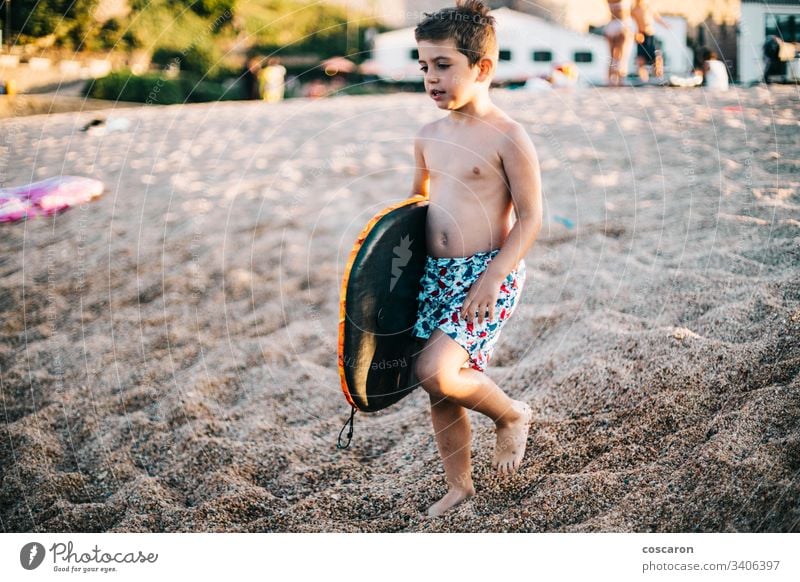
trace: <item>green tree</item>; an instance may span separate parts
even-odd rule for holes
[[[14,0],[11,5],[11,30],[20,36],[20,41],[27,42],[35,38],[52,35],[56,36],[57,44],[78,47],[86,36],[91,33],[96,24],[92,15],[95,5],[95,0]]]
[[[235,8],[236,0],[194,0],[190,5],[193,11],[202,16],[218,16],[227,11],[233,11]],[[179,2],[179,4],[185,4],[185,2]]]

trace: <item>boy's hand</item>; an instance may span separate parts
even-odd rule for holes
[[[486,318],[487,311],[489,321],[494,320],[495,314],[495,308],[498,298],[501,284],[505,278],[494,275],[490,269],[486,269],[470,288],[460,311],[460,316],[468,322],[473,322],[476,318],[478,323],[482,324]]]

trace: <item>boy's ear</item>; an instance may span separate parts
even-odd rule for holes
[[[493,69],[494,64],[492,60],[488,57],[482,57],[476,64],[479,68],[479,73],[476,79],[479,83],[480,82],[490,79]]]

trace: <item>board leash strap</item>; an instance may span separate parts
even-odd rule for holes
[[[356,411],[356,407],[351,407],[351,414],[349,419],[344,425],[340,431],[337,441],[337,449],[343,449],[348,448],[352,439],[353,434],[354,420],[354,415]],[[342,445],[342,434],[349,423],[350,427],[347,436],[347,443],[344,445]]]

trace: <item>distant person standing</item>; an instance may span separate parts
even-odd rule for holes
[[[647,82],[649,78],[648,66],[653,66],[653,75],[658,78],[663,77],[663,58],[660,52],[656,50],[654,34],[655,30],[654,25],[657,20],[662,26],[669,28],[669,24],[650,6],[650,0],[636,0],[631,13],[637,27],[635,38],[637,45],[637,55],[636,59],[639,77],[642,82]]]
[[[606,0],[613,19],[604,27],[604,35],[608,41],[610,57],[608,76],[609,85],[614,86],[621,85],[628,72],[628,61],[634,36],[634,28],[635,24],[631,16],[631,0]]]
[[[251,100],[260,99],[259,82],[259,75],[261,67],[259,58],[254,56],[247,61],[242,78],[244,87],[245,98]]]
[[[776,63],[779,63],[780,40],[776,35],[771,35],[766,40],[763,46],[763,58],[764,66],[763,79],[764,83],[769,84],[770,82],[769,76],[773,74],[776,67]]]
[[[767,38],[763,46],[764,68],[764,82],[768,84],[771,76],[775,75],[784,76],[786,79],[788,63],[794,60],[797,50],[794,43],[785,41],[777,36],[773,35]]]
[[[267,62],[267,66],[262,70],[259,78],[260,82],[262,98],[269,103],[281,101],[284,97],[286,68],[280,64],[280,60],[276,57],[270,57]]]

